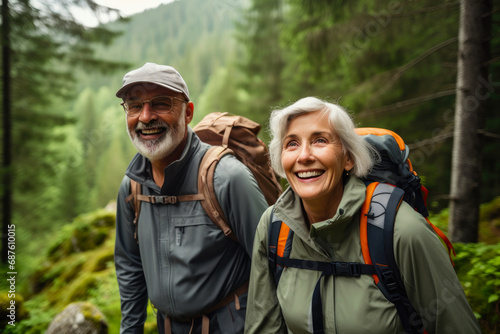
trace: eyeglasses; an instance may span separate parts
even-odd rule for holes
[[[158,96],[149,100],[145,100],[133,99],[125,101],[121,103],[127,115],[134,117],[140,115],[143,109],[144,104],[148,103],[155,113],[160,114],[168,113],[172,110],[173,106],[174,98],[184,103],[187,101],[176,97],[164,96]]]

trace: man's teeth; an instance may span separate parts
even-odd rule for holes
[[[297,173],[298,177],[301,178],[309,178],[318,176],[322,174],[324,172],[320,171],[309,171],[305,172],[301,172]]]
[[[157,133],[161,132],[161,129],[156,128],[154,129],[145,129],[141,130],[142,133],[146,135],[156,134]]]

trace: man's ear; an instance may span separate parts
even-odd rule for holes
[[[192,121],[194,113],[194,104],[190,101],[186,103],[186,108],[185,117],[186,125],[190,123]]]

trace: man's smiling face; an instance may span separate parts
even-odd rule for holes
[[[176,99],[172,99],[174,103],[172,109],[167,113],[157,114],[151,107],[150,103],[145,103],[140,114],[136,116],[127,116],[127,127],[128,133],[132,141],[138,152],[152,161],[160,160],[170,155],[178,146],[186,136],[187,124],[190,120],[186,114],[186,104]],[[155,88],[146,91],[142,90],[139,94],[134,94],[134,89],[129,90],[133,93],[127,94],[125,101],[133,99],[145,101],[160,96],[174,96],[184,100],[182,94],[174,92],[166,88],[157,85]]]

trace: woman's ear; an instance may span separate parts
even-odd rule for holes
[[[345,163],[344,167],[345,171],[349,172],[353,169],[354,165],[354,161],[351,156],[350,154],[346,154]]]

